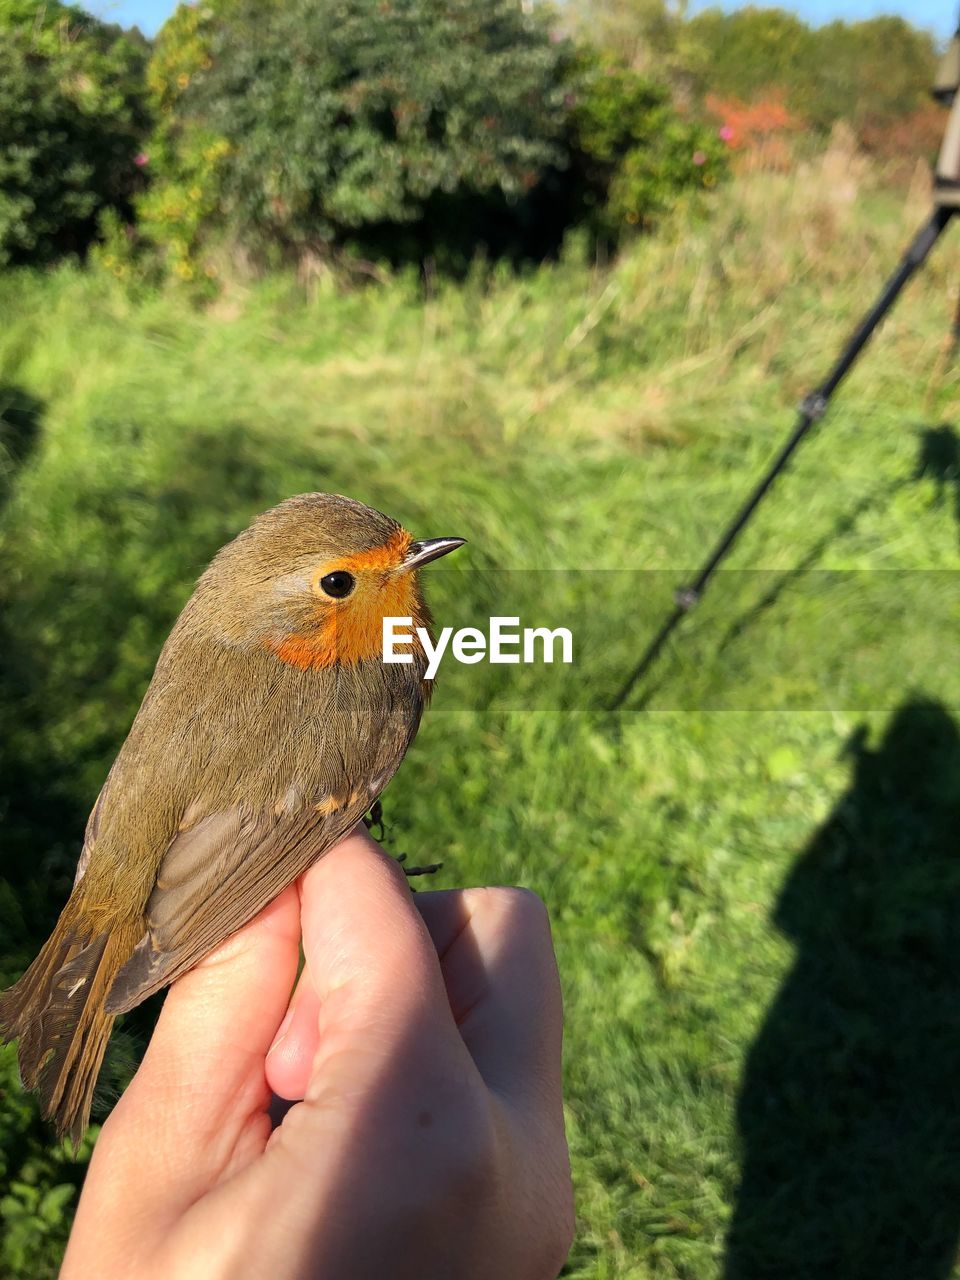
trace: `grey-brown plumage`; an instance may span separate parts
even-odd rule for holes
[[[179,976],[252,917],[357,823],[393,775],[416,732],[427,694],[423,648],[414,645],[411,664],[384,665],[379,650],[383,616],[411,616],[419,626],[430,622],[416,583],[416,567],[459,544],[455,538],[415,544],[395,521],[361,504],[335,495],[311,494],[291,499],[263,515],[221,551],[204,573],[163,648],[145,698],[90,816],[73,891],[53,933],[24,977],[0,998],[0,1037],[17,1038],[23,1083],[39,1090],[46,1113],[78,1142],[88,1120],[92,1094],[114,1018]],[[347,574],[355,585],[345,598],[327,596],[331,573]]]

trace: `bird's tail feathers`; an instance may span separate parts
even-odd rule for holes
[[[24,1086],[38,1089],[45,1114],[54,1121],[59,1135],[69,1134],[76,1149],[88,1124],[94,1088],[114,1019],[104,1011],[104,1000],[117,971],[129,951],[128,940],[107,932],[85,936],[77,925],[63,917],[29,969],[13,987],[0,994],[0,1040],[19,1039],[18,1060]]]

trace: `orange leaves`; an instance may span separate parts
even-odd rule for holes
[[[792,159],[790,137],[806,130],[804,119],[786,106],[782,89],[770,88],[760,97],[747,103],[733,97],[723,98],[713,94],[707,95],[706,102],[707,109],[719,123],[721,136],[733,151],[740,153],[741,159],[739,167],[753,169],[759,168],[781,170],[790,167]]]
[[[775,135],[799,131],[805,129],[805,123],[799,115],[790,111],[785,104],[782,89],[769,89],[763,97],[747,103],[734,98],[723,98],[713,94],[707,95],[706,104],[709,111],[729,132],[724,135],[732,149],[747,150],[768,140]]]

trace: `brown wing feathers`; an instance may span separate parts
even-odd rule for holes
[[[173,842],[145,911],[147,930],[118,974],[105,1005],[111,1014],[124,1013],[195,965],[205,954],[248,921],[354,826],[372,802],[366,799],[323,819],[313,810],[280,823],[274,815],[263,815],[244,831],[233,815],[214,815],[204,821],[202,838],[192,841],[188,832]],[[225,834],[232,831],[237,834],[231,843]]]

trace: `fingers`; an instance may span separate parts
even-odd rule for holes
[[[443,974],[461,1035],[492,1098],[499,1101],[504,1124],[501,1131],[512,1151],[515,1201],[521,1221],[535,1224],[545,1247],[542,1275],[555,1275],[568,1250],[573,1230],[573,1199],[562,1103],[562,1001],[546,908],[536,895],[524,890],[495,888],[423,895],[416,899],[440,954]]]
[[[286,1009],[299,958],[299,902],[292,885],[256,918],[219,947],[171,987],[140,1069],[107,1123],[97,1149],[108,1149],[115,1172],[129,1158],[135,1165],[150,1150],[152,1189],[173,1213],[262,1150],[270,1133],[266,1110],[270,1096],[262,1063]]]
[[[519,1103],[547,1100],[560,1106],[561,1084],[562,1000],[547,912],[540,898],[526,890],[509,888],[477,888],[458,891],[442,891],[418,895],[416,902],[438,951],[450,1003],[464,1042],[487,1085],[501,1096]]]
[[[414,903],[401,869],[360,829],[325,855],[302,879],[300,889],[305,968],[290,1008],[290,1017],[267,1058],[267,1078],[272,1088],[284,1098],[310,1097],[310,1079],[331,1088],[330,1064],[340,1060],[356,1081],[365,1068],[373,1074],[402,1041],[429,1036],[457,1038],[434,946]]]
[[[381,1275],[392,1270],[412,1275],[555,1274],[568,1236],[569,1174],[559,1098],[559,992],[545,912],[533,895],[511,890],[419,895],[413,900],[401,871],[364,833],[356,833],[330,852],[302,878],[299,889],[305,966],[286,1021],[266,1062],[272,1087],[297,1100],[274,1132],[262,1159],[222,1186],[189,1214],[196,1238],[218,1241],[240,1217],[249,1225],[242,1257],[249,1274],[268,1274],[277,1256],[299,1274]],[[499,1266],[496,1259],[543,1254],[548,1244],[550,1258],[534,1267]]]
[[[275,1092],[286,1099],[304,1098],[321,1044],[321,1021],[343,1033],[344,983],[349,990],[348,1018],[355,1029],[369,1022],[402,1026],[412,1002],[432,1008],[445,1033],[449,1025],[441,1012],[449,1007],[465,1045],[487,1086],[519,1103],[535,1094],[559,1105],[561,1085],[562,1002],[547,913],[537,896],[519,889],[478,889],[421,893],[413,900],[400,874],[365,833],[351,837],[306,874],[301,892],[307,965],[267,1061],[267,1079]],[[329,1000],[341,992],[337,1018],[332,1017]],[[435,986],[437,956],[444,984],[442,994]],[[425,922],[429,940],[416,918]]]

